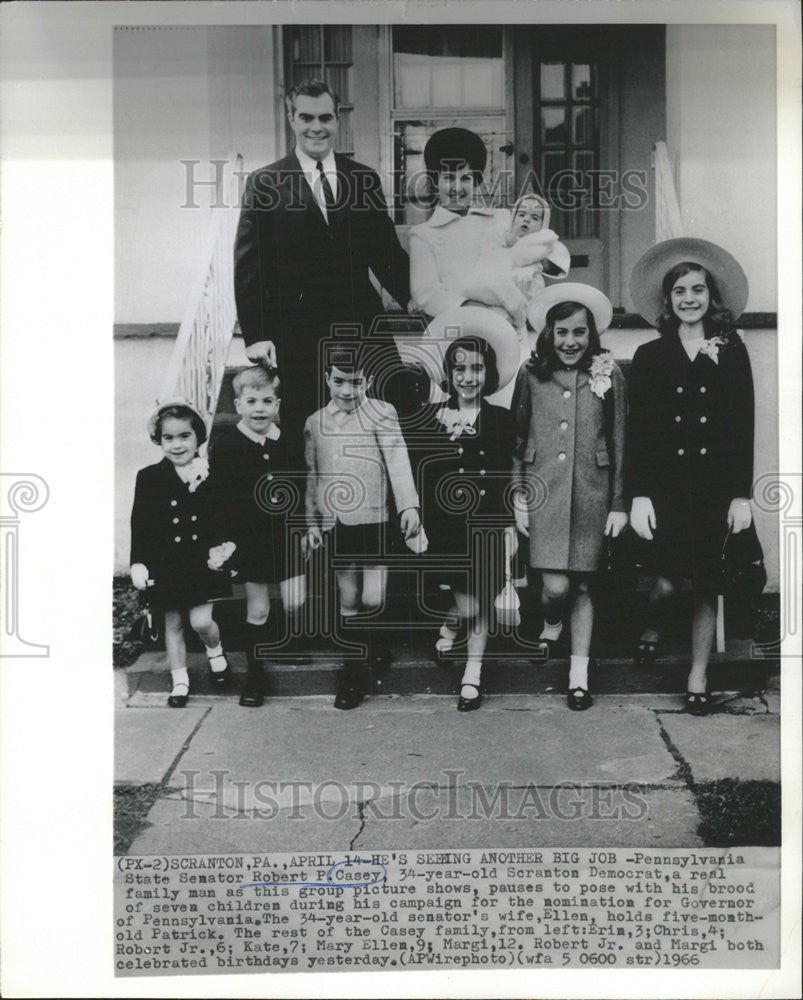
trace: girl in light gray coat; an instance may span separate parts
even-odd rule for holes
[[[588,577],[600,567],[606,536],[617,537],[628,522],[623,488],[626,399],[623,375],[608,351],[602,351],[599,336],[609,325],[613,311],[609,300],[597,289],[578,283],[565,283],[545,289],[532,300],[529,312],[530,325],[540,331],[535,351],[519,372],[512,405],[517,427],[517,447],[514,459],[518,529],[529,537],[530,565],[542,572],[543,641],[555,642],[561,634],[563,608],[570,606],[571,648],[568,705],[571,710],[585,710],[593,703],[588,690],[588,661],[593,622],[593,609]]]

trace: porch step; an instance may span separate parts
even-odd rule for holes
[[[531,659],[500,640],[491,644],[483,669],[483,682],[488,693],[559,693],[565,690],[569,658],[562,656],[547,660]],[[429,657],[429,649],[419,640],[413,644],[396,641],[390,646],[394,661],[385,671],[373,671],[373,693],[399,695],[456,693],[464,661],[456,659],[452,668],[438,668]],[[634,671],[629,655],[605,655],[592,661],[590,677],[594,693],[680,693],[689,665],[687,652],[669,649],[649,671]],[[311,645],[312,663],[296,663],[288,658],[265,662],[268,697],[292,697],[304,695],[334,695],[340,678],[343,660],[334,649]],[[778,670],[778,661],[753,658],[752,640],[731,640],[723,653],[713,655],[709,672],[711,690],[719,692],[757,692],[766,690]],[[170,677],[165,652],[147,652],[126,670],[128,696],[167,693],[170,688]],[[227,654],[235,677],[230,687],[222,692],[213,685],[205,656],[201,653],[189,653],[188,664],[193,695],[238,695],[246,669],[245,653],[235,651]]]

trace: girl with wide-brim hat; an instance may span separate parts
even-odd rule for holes
[[[728,531],[738,533],[752,526],[750,502],[753,466],[754,398],[751,369],[747,351],[733,323],[743,312],[748,298],[748,282],[738,262],[725,249],[702,239],[686,237],[662,242],[643,254],[631,277],[631,296],[641,314],[660,331],[661,337],[639,347],[633,358],[630,382],[629,459],[629,492],[632,497],[631,520],[636,534],[647,541],[646,560],[658,575],[650,599],[647,623],[636,646],[635,665],[651,667],[664,622],[666,600],[678,590],[683,579],[691,579],[693,589],[692,650],[685,705],[690,715],[708,715],[712,708],[707,686],[707,670],[714,637],[722,549]]]
[[[561,637],[564,613],[570,614],[571,650],[567,703],[570,709],[580,711],[590,708],[588,669],[594,610],[589,586],[592,573],[597,572],[606,549],[606,536],[616,537],[628,522],[624,497],[624,450],[626,402],[624,378],[609,352],[602,349],[599,338],[611,322],[613,307],[601,291],[582,283],[564,283],[548,287],[534,297],[529,310],[530,322],[539,332],[533,357],[519,371],[513,401],[517,438],[513,477],[517,488],[516,521],[521,533],[529,537],[529,564],[541,572],[544,625],[541,637],[547,648]]]
[[[496,314],[480,307],[460,307],[441,315],[429,328],[426,336],[440,361],[439,372],[430,367],[430,374],[447,396],[446,403],[431,406],[429,421],[417,433],[411,456],[420,476],[421,516],[430,547],[425,557],[442,586],[451,589],[453,604],[436,642],[436,660],[450,662],[461,622],[467,627],[466,661],[457,708],[461,713],[478,709],[481,703],[481,672],[494,600],[504,584],[503,531],[507,527],[512,542],[514,518],[509,505],[509,484],[514,439],[511,411],[487,402],[487,397],[514,379],[519,359],[518,337],[512,326]]]

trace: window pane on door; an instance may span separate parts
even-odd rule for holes
[[[596,80],[592,76],[592,71],[593,67],[587,64],[574,64],[572,67],[572,94],[575,99],[587,99],[597,96],[596,89]]]
[[[561,107],[544,107],[541,114],[542,122],[542,143],[549,145],[566,145],[568,138],[565,120],[565,109]]]
[[[566,96],[565,91],[565,63],[542,63],[540,76],[541,92],[541,100],[564,100]]]
[[[595,146],[599,144],[598,131],[598,110],[590,106],[575,106],[573,110],[573,141],[575,145],[584,146]]]

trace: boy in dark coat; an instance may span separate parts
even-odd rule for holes
[[[246,633],[247,676],[239,703],[245,707],[260,707],[264,700],[264,674],[257,653],[257,645],[264,641],[265,626],[270,612],[269,583],[279,582],[285,612],[296,612],[305,601],[305,576],[287,522],[287,499],[293,495],[293,485],[287,480],[286,445],[276,421],[280,406],[280,384],[278,376],[260,365],[240,371],[234,378],[235,408],[241,420],[214,444],[211,462],[211,481],[221,527],[220,535],[228,540],[211,552],[212,565],[236,570],[238,582],[244,582],[247,596]]]

